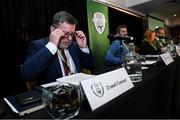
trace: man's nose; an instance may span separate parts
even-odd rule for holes
[[[70,34],[67,38],[70,42],[73,38]]]

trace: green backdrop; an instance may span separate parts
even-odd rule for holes
[[[153,30],[157,27],[160,27],[164,28],[164,22],[160,20],[150,17],[148,17],[148,28],[152,30]]]
[[[89,37],[90,49],[91,49],[94,56],[94,64],[95,62],[94,72],[97,73],[97,74],[102,72],[104,65],[104,61],[107,50],[109,46],[109,39],[108,41],[107,36],[109,33],[109,28],[108,11],[108,7],[98,3],[94,2],[91,0],[87,0],[87,11],[88,25]],[[93,21],[96,21],[92,19],[94,18],[94,14],[95,13],[97,12],[102,13],[105,17],[106,22],[105,23],[105,27],[104,32],[100,33],[98,33],[96,29]],[[98,20],[95,22],[100,24],[98,25],[101,25],[101,21],[100,23]],[[103,17],[100,15],[96,15],[100,18]]]

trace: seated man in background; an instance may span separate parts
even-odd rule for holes
[[[87,40],[85,34],[81,30],[75,31],[77,23],[77,20],[70,14],[64,11],[62,11],[57,13],[53,16],[53,23],[51,27],[50,25],[50,33],[49,37],[40,39],[35,41],[31,42],[29,46],[27,57],[24,63],[21,67],[21,76],[26,80],[31,80],[37,78],[38,80],[39,85],[55,81],[58,78],[72,74],[77,73],[82,71],[82,68],[91,69],[92,69],[93,63],[92,55],[87,45]]]
[[[123,57],[128,51],[128,49],[126,45],[124,40],[115,39],[117,40],[113,41],[108,50],[105,58],[105,72],[107,72],[115,69],[120,68],[124,58]],[[116,30],[116,36],[124,37],[128,35],[128,33],[127,26],[125,25],[120,25]]]
[[[156,47],[158,47],[160,49],[166,46],[166,42],[164,38],[165,38],[165,32],[163,28],[161,27],[159,27],[155,29],[156,40],[157,38],[155,45],[156,43]]]
[[[161,52],[160,49],[157,48],[155,44],[157,39],[156,40],[155,31],[151,30],[147,30],[144,34],[144,39],[141,44],[140,49],[140,54],[145,55],[150,54],[148,55],[152,55],[159,54]]]

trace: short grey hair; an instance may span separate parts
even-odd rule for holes
[[[77,20],[69,13],[65,11],[61,11],[57,13],[53,16],[53,24],[51,24],[55,27],[57,27],[61,24],[65,22],[69,23],[70,24],[76,25],[77,24]]]
[[[158,33],[161,31],[159,30],[164,30],[164,28],[160,27],[159,27],[155,29],[155,32]]]

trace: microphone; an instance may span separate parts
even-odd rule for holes
[[[113,40],[121,40],[119,41],[125,40],[127,42],[132,42],[136,39],[134,37],[130,36],[122,36],[124,37],[120,36],[111,34],[107,36],[108,39]]]

